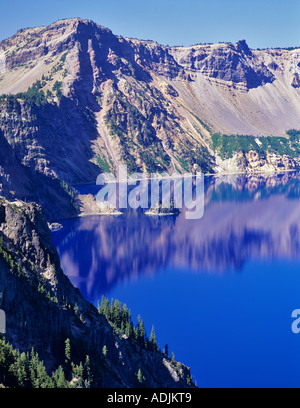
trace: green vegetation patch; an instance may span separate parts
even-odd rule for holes
[[[235,153],[240,152],[247,153],[251,151],[256,151],[261,157],[265,157],[267,152],[272,152],[277,153],[280,155],[288,155],[293,158],[299,156],[300,152],[300,131],[296,130],[289,130],[287,133],[288,138],[272,136],[264,137],[258,137],[243,135],[230,135],[212,134],[212,140],[213,148],[215,152],[220,154],[225,159],[232,158]]]
[[[63,98],[62,88],[62,84],[63,86],[62,82],[58,81],[56,81],[53,86],[53,92],[55,92],[58,99],[61,100],[62,96]]]
[[[15,95],[9,95],[5,94],[0,96],[0,105],[4,103],[4,102],[8,103],[11,108],[14,109],[18,106],[18,100],[20,99],[25,101],[33,105],[41,106],[46,104],[47,103],[47,99],[43,90],[41,90],[42,86],[42,85],[41,81],[36,81],[26,92],[22,92]]]
[[[96,157],[97,163],[99,167],[100,167],[102,171],[106,173],[110,173],[111,169],[111,166],[107,161],[105,157],[98,154]]]
[[[91,388],[92,376],[89,356],[86,356],[86,360],[76,365],[71,359],[71,351],[68,338],[66,341],[65,354],[65,363],[50,375],[47,372],[43,361],[40,360],[38,353],[33,349],[29,352],[25,353],[21,353],[13,347],[10,343],[5,341],[5,338],[0,338],[0,377],[3,386],[10,388]]]

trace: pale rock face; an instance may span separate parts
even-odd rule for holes
[[[249,151],[251,152],[245,153],[240,152],[234,154],[232,158],[226,159],[217,158],[216,162],[220,169],[224,170],[230,173],[244,173],[267,172],[274,172],[290,170],[294,170],[298,168],[298,164],[297,161],[286,155],[282,156],[278,154],[272,153],[267,153],[265,158],[260,157],[258,153],[254,151]]]

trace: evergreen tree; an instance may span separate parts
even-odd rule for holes
[[[141,368],[140,367],[136,375],[138,383],[139,383],[139,386],[143,386],[142,385],[146,380],[146,379],[142,372]]]
[[[143,347],[145,344],[145,336],[146,336],[144,324],[143,319],[142,321],[139,315],[138,324],[138,341],[139,345]]]
[[[73,362],[69,362],[72,369],[72,374],[71,384],[67,380],[63,367],[61,365],[50,377],[47,372],[44,363],[39,358],[38,354],[32,349],[30,353],[29,352],[20,354],[19,351],[14,349],[10,344],[5,342],[5,339],[0,338],[0,378],[3,385],[10,388],[69,388],[70,386],[78,388],[84,386],[89,388],[92,381],[92,371],[90,367],[90,363],[88,355],[83,365],[82,361],[79,365],[75,365]]]
[[[125,334],[128,338],[132,336],[133,332],[131,323],[129,322],[126,323]]]
[[[33,348],[32,349],[30,355],[30,369],[29,367],[30,373],[30,378],[31,384],[35,384],[36,380],[36,375],[38,360]]]
[[[70,363],[71,359],[71,347],[70,340],[68,337],[65,342],[65,361],[68,365]]]
[[[91,368],[90,363],[90,359],[88,355],[87,354],[86,359],[84,365],[84,370],[85,386],[86,388],[90,388],[93,380],[93,377]]]
[[[54,378],[55,380],[56,388],[67,388],[67,381],[66,381],[64,372],[62,367],[60,366],[55,373]]]
[[[72,378],[71,385],[72,383],[72,388],[82,388],[83,384],[83,372],[84,370],[81,361],[79,365],[74,365],[76,364],[72,363]]]
[[[137,379],[139,383],[142,383],[143,381],[143,377],[141,369],[139,369],[137,375]]]
[[[74,310],[74,311],[76,315],[77,317],[79,313],[79,308],[77,303],[75,303]]]
[[[112,321],[117,325],[115,326],[120,327],[120,303],[117,299],[116,301],[115,299],[112,312]]]
[[[156,338],[154,326],[152,326],[152,329],[150,337],[150,342],[149,340],[150,345],[150,349],[153,351],[158,351],[159,348],[158,345]]]

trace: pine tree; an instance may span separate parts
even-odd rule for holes
[[[186,381],[187,381],[187,385],[189,386],[193,385],[193,380],[192,375],[188,375]]]
[[[140,384],[142,384],[144,379],[143,376],[141,369],[139,369],[137,375],[137,379]]]
[[[125,334],[128,338],[131,337],[132,333],[133,333],[132,326],[130,322],[128,322],[126,323]]]
[[[144,346],[145,344],[145,337],[146,333],[145,332],[145,328],[143,320],[139,319],[141,318],[139,316],[138,325],[138,344],[139,342],[140,346]]]
[[[68,388],[68,384],[65,378],[65,375],[62,367],[60,365],[59,367],[56,371],[54,375],[54,381],[56,385],[57,388]]]
[[[71,359],[71,347],[70,340],[68,337],[65,342],[65,361],[68,365],[70,363]]]
[[[84,365],[84,370],[85,386],[86,388],[90,388],[93,380],[92,372],[90,364],[90,359],[88,355],[87,354],[86,359]]]
[[[76,315],[77,317],[79,313],[79,308],[77,303],[75,303],[74,310],[74,311]]]
[[[128,309],[126,304],[125,303],[122,307],[121,314],[122,321],[124,325],[125,328],[128,321],[129,314],[128,313]]]
[[[72,383],[72,388],[82,388],[83,384],[83,375],[84,369],[81,361],[79,365],[74,365],[76,364],[72,363],[72,378],[71,385]]]
[[[36,380],[36,376],[38,360],[33,348],[32,349],[30,355],[30,365],[29,369],[30,373],[30,380],[31,384],[35,384]]]
[[[156,338],[154,326],[152,326],[152,329],[150,337],[150,347],[152,351],[158,351],[159,348],[158,345]]]
[[[118,328],[120,325],[120,302],[117,300],[114,301],[113,309],[112,314],[113,312],[113,321],[117,326]]]

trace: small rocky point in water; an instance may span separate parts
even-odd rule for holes
[[[50,223],[52,224],[48,224],[49,228],[52,232],[55,232],[60,230],[64,227],[61,224],[57,223]]]
[[[175,207],[174,204],[174,202],[171,202],[170,207],[164,207],[161,202],[155,207],[154,208],[150,208],[150,210],[146,212],[146,215],[156,215],[160,216],[169,215],[178,215],[181,213],[180,209]]]

